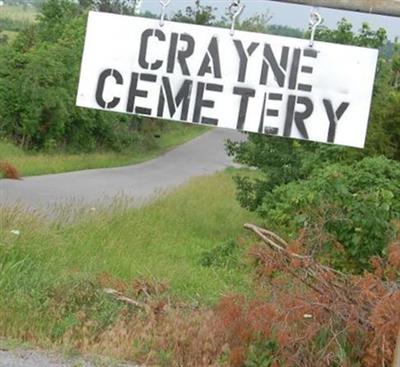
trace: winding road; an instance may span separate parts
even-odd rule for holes
[[[227,139],[236,140],[243,140],[246,136],[234,131],[215,129],[195,139],[170,151],[156,159],[136,165],[117,168],[92,170],[24,178],[22,181],[0,179],[0,204],[10,205],[19,204],[29,209],[35,209],[48,211],[60,204],[67,203],[71,201],[89,205],[99,202],[103,203],[112,200],[117,195],[123,195],[140,203],[150,199],[157,191],[170,189],[183,184],[193,177],[215,173],[233,165],[232,159],[227,156],[223,145]],[[90,367],[94,365],[89,362],[66,361],[60,356],[50,356],[46,353],[24,350],[0,350],[0,367],[70,367],[78,365]]]
[[[174,149],[155,159],[136,165],[116,168],[89,170],[68,173],[28,177],[21,180],[0,180],[0,204],[10,205],[17,204],[29,209],[47,210],[73,201],[82,205],[94,205],[98,202],[109,204],[116,196],[121,195],[125,198],[132,199],[136,206],[148,200],[157,192],[167,190],[183,184],[193,177],[215,173],[233,165],[232,159],[225,154],[224,144],[227,139],[236,140],[243,140],[245,135],[232,130],[214,129],[189,142]]]

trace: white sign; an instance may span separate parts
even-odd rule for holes
[[[78,106],[221,127],[363,148],[366,135],[378,54],[377,50],[318,42],[311,49],[307,40],[238,31],[232,37],[228,29],[207,27],[166,21],[161,28],[158,20],[101,13],[91,12],[89,18],[77,100]]]

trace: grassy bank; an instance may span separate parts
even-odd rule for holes
[[[100,152],[84,154],[52,153],[37,153],[24,151],[12,144],[4,141],[0,141],[0,161],[6,161],[15,166],[22,176],[31,176],[56,173],[75,171],[86,169],[107,168],[135,164],[154,158],[161,154],[206,132],[208,129],[203,127],[174,124],[174,127],[166,130],[161,136],[151,147],[145,147],[141,146],[122,152]]]
[[[60,343],[79,321],[79,313],[83,312],[104,327],[110,324],[121,310],[121,304],[104,295],[99,287],[118,288],[118,284],[132,284],[137,279],[145,279],[150,282],[166,284],[168,297],[199,305],[212,305],[224,294],[232,292],[248,293],[251,280],[250,271],[247,264],[240,259],[246,236],[242,229],[243,222],[257,220],[236,203],[232,173],[226,172],[212,176],[196,179],[187,185],[143,208],[86,212],[75,224],[48,223],[33,215],[25,214],[17,209],[0,209],[0,335],[42,343]]]

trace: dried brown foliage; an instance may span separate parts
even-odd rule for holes
[[[8,162],[0,162],[0,172],[4,178],[11,179],[16,179],[16,180],[20,179],[20,175],[16,167],[15,167],[11,164]]]
[[[390,244],[387,259],[373,258],[374,272],[356,276],[344,274],[317,262],[312,257],[300,253],[302,237],[289,244],[273,233],[254,226],[247,226],[262,238],[263,242],[254,246],[250,252],[257,265],[256,296],[250,299],[243,296],[233,295],[223,297],[215,308],[197,307],[170,299],[165,292],[167,285],[143,279],[132,282],[122,282],[106,274],[99,276],[98,281],[101,287],[114,287],[117,299],[124,303],[129,296],[146,307],[135,307],[135,302],[127,303],[115,321],[105,329],[83,312],[77,314],[78,323],[64,335],[64,343],[73,345],[81,351],[102,353],[142,363],[148,366],[228,367],[261,366],[278,367],[353,366],[357,365],[362,367],[391,366],[400,325],[400,309],[399,264],[400,244],[398,240]],[[270,364],[261,364],[267,355]],[[260,343],[272,341],[276,347]]]
[[[148,301],[149,312],[134,310],[128,306],[124,308],[116,321],[105,330],[97,333],[98,325],[94,321],[84,317],[81,322],[68,332],[64,337],[63,343],[73,346],[82,352],[96,352],[102,354],[105,350],[108,355],[141,363],[147,366],[161,365],[170,366],[191,366],[195,367],[218,366],[217,360],[224,348],[224,338],[221,330],[217,325],[218,321],[215,314],[212,310],[192,308],[186,305],[173,305],[165,301]]]
[[[268,287],[266,304],[276,312],[268,312],[269,328],[274,332],[269,336],[277,338],[280,346],[279,360],[287,366],[328,366],[333,365],[350,366],[360,361],[364,367],[390,366],[393,360],[393,354],[400,325],[400,288],[394,277],[396,270],[398,279],[398,266],[399,242],[392,243],[387,261],[377,260],[375,274],[365,274],[361,276],[346,275],[316,262],[313,258],[292,251],[287,243],[272,233],[254,226],[247,226],[263,238],[263,244],[255,246],[250,253],[257,260],[259,275],[259,282],[272,285]],[[323,345],[317,348],[321,335],[325,335]],[[340,351],[346,348],[349,350],[345,356]],[[266,329],[265,325],[257,331],[262,331]],[[391,281],[385,276],[391,274]]]

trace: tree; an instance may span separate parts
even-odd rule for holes
[[[99,147],[119,149],[134,143],[138,139],[137,132],[131,128],[131,123],[136,119],[125,115],[108,113],[74,107],[86,24],[86,14],[78,5],[66,0],[49,0],[43,6],[37,22],[21,33],[13,43],[0,48],[0,134],[11,138],[22,147],[33,149],[44,149],[65,148],[76,150],[92,150]]]
[[[78,0],[79,7],[83,9],[90,9],[98,11],[119,14],[130,15],[134,15],[136,11],[137,5],[137,0]]]
[[[210,6],[206,6],[202,5],[200,0],[196,0],[194,9],[190,6],[186,7],[185,11],[183,13],[180,9],[172,18],[173,21],[188,23],[206,25],[210,25],[214,23],[216,18],[213,12],[217,9]]]
[[[241,174],[235,178],[237,186],[237,197],[242,206],[259,214],[279,227],[279,232],[291,235],[300,228],[317,228],[320,223],[328,223],[323,232],[328,233],[345,248],[345,259],[354,263],[358,269],[366,264],[370,256],[378,254],[383,248],[393,228],[390,222],[398,216],[398,202],[394,214],[386,215],[387,200],[392,200],[394,195],[393,187],[398,186],[399,178],[385,174],[391,171],[399,172],[398,164],[390,159],[400,159],[400,94],[398,89],[399,57],[395,54],[392,60],[380,59],[374,94],[370,128],[368,133],[367,146],[364,151],[351,148],[333,146],[253,134],[249,134],[248,141],[239,143],[228,142],[227,147],[228,152],[238,162],[258,169],[258,174],[245,175]],[[386,41],[386,32],[382,29],[373,32],[365,23],[359,33],[353,32],[352,25],[343,19],[335,30],[321,29],[317,34],[317,38],[326,41],[376,48],[381,48]],[[354,172],[365,179],[371,190],[368,194],[351,186],[355,179]],[[387,184],[392,189],[382,195],[374,190]],[[366,157],[384,154],[389,159],[369,161]],[[340,215],[341,219],[340,224],[334,225],[328,216]],[[369,172],[371,167],[375,167],[374,172],[379,183],[375,182],[363,169]],[[347,172],[342,181],[338,179],[338,186],[334,186],[335,178],[334,172],[341,177],[341,172]],[[375,212],[380,207],[386,214]],[[380,164],[385,167],[383,171],[378,168]],[[321,219],[321,213],[329,214]],[[341,212],[328,211],[333,208]],[[354,215],[360,215],[356,221]],[[364,221],[362,226],[358,221]],[[354,233],[357,228],[360,232]],[[351,192],[345,191],[350,188]]]

